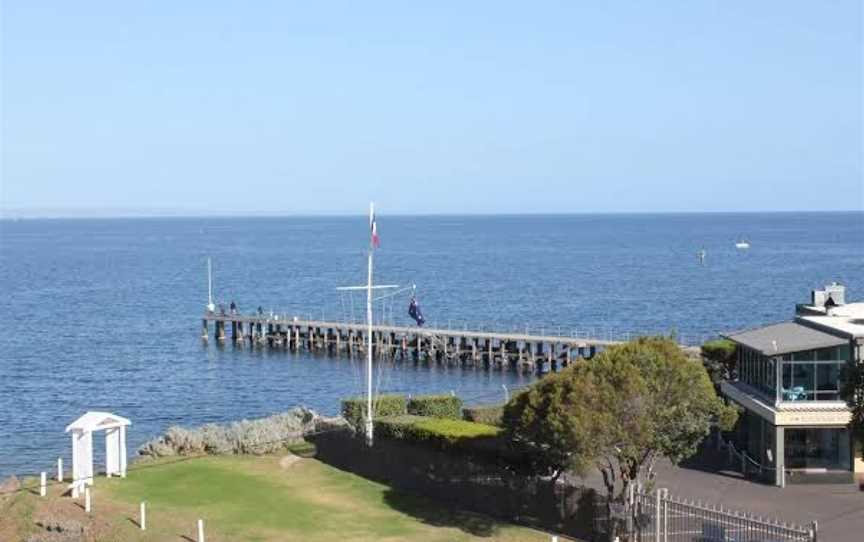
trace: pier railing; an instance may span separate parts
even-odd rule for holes
[[[673,329],[649,328],[635,330],[601,324],[581,326],[536,324],[507,322],[486,320],[472,321],[460,319],[452,319],[442,320],[435,319],[426,321],[423,327],[427,329],[453,331],[544,336],[567,337],[575,339],[614,342],[625,342],[641,336],[652,335],[673,336],[683,347],[698,347],[707,341],[718,338],[720,333],[682,333]],[[262,318],[283,322],[289,322],[296,318],[304,321],[341,322],[358,325],[366,323],[364,318],[327,315],[323,310],[319,312],[301,312],[287,313],[283,312],[245,313],[235,313],[239,316],[247,318]],[[387,326],[411,327],[415,325],[409,318],[375,318],[374,325]]]

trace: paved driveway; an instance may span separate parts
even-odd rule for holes
[[[729,470],[712,468],[711,465],[722,464],[722,459],[708,455],[686,467],[676,467],[665,461],[658,466],[658,487],[666,487],[674,495],[717,505],[721,504],[726,508],[807,526],[813,520],[818,521],[819,542],[864,542],[864,491],[852,484],[793,484],[783,489],[746,480],[739,473]],[[603,488],[599,476],[592,476],[587,481],[592,487]]]

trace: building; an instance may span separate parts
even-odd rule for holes
[[[864,463],[861,459],[860,443],[853,443],[849,429],[850,411],[840,395],[842,369],[849,363],[864,363],[864,302],[845,303],[845,287],[835,283],[822,290],[813,291],[810,303],[797,305],[795,320],[725,335],[737,345],[737,378],[720,384],[723,395],[743,408],[736,432],[736,439],[763,477],[782,488],[788,482],[851,482],[855,476],[864,477]]]

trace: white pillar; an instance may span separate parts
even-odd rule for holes
[[[78,482],[80,474],[79,462],[80,462],[78,451],[78,433],[73,431],[72,436],[72,496],[74,498],[78,498],[79,494],[78,489]]]
[[[93,485],[93,461],[92,432],[86,431],[80,434],[79,439],[79,454],[78,459],[80,484]]]
[[[105,431],[105,461],[106,475],[109,477],[121,474],[120,455],[120,428],[112,428]]]
[[[197,542],[205,542],[204,528],[204,524],[203,519],[198,519],[197,526]]]
[[[142,501],[140,504],[140,527],[141,531],[146,530],[146,503]]]
[[[91,492],[90,487],[85,485],[84,489],[85,503],[85,512],[89,514],[91,511]]]
[[[63,479],[63,465],[62,458],[58,458],[57,463],[57,481],[62,483]]]
[[[119,431],[119,455],[120,476],[124,479],[126,477],[127,469],[127,460],[126,437],[126,426],[120,426]]]
[[[775,474],[775,485],[782,488],[786,486],[785,473],[785,428],[782,426],[775,426],[775,458],[774,465],[776,469]]]
[[[46,472],[41,472],[40,477],[40,494],[41,498],[46,496],[47,488],[47,477]]]

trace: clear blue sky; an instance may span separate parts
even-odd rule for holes
[[[386,213],[588,212],[864,209],[862,76],[864,56],[862,1],[485,2],[153,2],[0,0],[2,62],[0,208],[67,214],[184,213],[363,213],[370,198]]]

